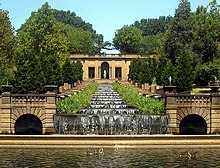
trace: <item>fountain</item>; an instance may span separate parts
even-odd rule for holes
[[[166,133],[167,129],[168,119],[166,115],[143,115],[139,114],[139,110],[128,105],[120,96],[113,88],[111,84],[100,84],[89,105],[85,108],[80,110],[77,114],[71,115],[54,115],[54,122],[56,133],[63,134],[76,134],[91,135],[95,134],[104,135],[125,135],[148,134],[162,134]]]

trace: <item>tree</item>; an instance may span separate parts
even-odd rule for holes
[[[75,79],[74,76],[75,74],[73,70],[75,69],[73,69],[73,65],[70,61],[70,58],[66,58],[66,59],[62,68],[63,77],[64,83],[68,83],[71,84],[73,83]]]
[[[166,65],[165,65],[163,70],[161,74],[160,81],[161,79],[161,84],[165,86],[170,85],[169,81],[169,77],[171,77],[171,85],[175,85],[176,75],[176,68],[170,60],[166,61],[164,60],[162,61],[165,61]]]
[[[193,42],[193,51],[196,53],[197,57],[196,62],[199,63],[205,63],[211,61],[214,59],[218,58],[218,52],[219,40],[220,32],[219,34],[220,20],[219,22],[220,16],[219,10],[218,8],[215,1],[212,1],[209,6],[210,6],[210,12],[208,12],[208,8],[206,8],[202,6],[198,7],[194,15],[193,16],[194,21],[193,34],[194,41]]]
[[[119,50],[122,54],[136,54],[140,53],[141,46],[142,40],[142,31],[140,29],[130,26],[125,26],[120,29],[117,30],[113,39],[113,44],[115,48]]]
[[[68,49],[69,53],[84,54],[90,54],[94,53],[95,47],[95,40],[92,33],[88,31],[80,29],[78,29],[69,25],[64,25],[65,36],[66,36],[69,42],[68,47]]]
[[[76,75],[76,79],[82,81],[83,79],[82,80],[83,76],[83,65],[82,64],[78,59],[75,64],[76,69],[75,70]]]
[[[201,86],[208,86],[208,84],[211,84],[209,83],[215,81],[215,77],[217,79],[219,79],[220,75],[220,64],[219,60],[217,60],[213,62],[203,63],[204,64],[199,63],[196,68],[196,76],[195,83]]]
[[[167,74],[165,78],[165,81],[162,80],[162,75],[164,71],[167,64],[167,60],[165,56],[163,54],[157,61],[155,73],[156,80],[158,85],[164,85],[162,84],[166,85],[165,84],[167,85],[168,83],[167,81],[169,76],[170,75],[172,74]]]
[[[177,87],[178,91],[190,91],[192,88],[195,77],[195,74],[194,69],[192,65],[192,60],[190,55],[191,54],[186,51],[182,51],[182,54],[181,52],[177,61],[175,76],[176,77],[174,81],[176,83],[174,83]]]
[[[155,76],[156,67],[156,63],[154,59],[150,58],[137,58],[132,60],[129,70],[129,78],[134,81],[142,84],[147,83],[151,84]]]
[[[44,90],[43,86],[48,84],[52,84],[59,85],[61,81],[61,72],[60,65],[62,61],[67,50],[67,40],[65,36],[63,31],[62,24],[56,21],[52,15],[48,3],[45,3],[37,12],[33,12],[26,22],[22,25],[18,32],[17,36],[18,42],[18,46],[16,52],[16,63],[17,71],[15,75],[16,77],[15,86],[17,86],[15,89],[16,92],[23,92],[34,91],[43,92]]]
[[[140,23],[139,21],[135,21],[135,22],[132,26],[139,28],[143,32],[143,36],[152,36],[160,34],[165,34],[168,29],[170,23],[172,19],[172,17],[170,16],[167,17],[163,16],[158,17],[160,18],[153,19],[155,18],[151,19],[141,19]]]
[[[1,9],[0,10],[0,52],[0,92],[1,90],[1,85],[5,85],[12,82],[11,81],[14,79],[13,67],[14,63],[14,52],[16,44],[15,36],[14,35],[14,31],[12,27],[11,23],[8,16],[8,12]]]
[[[1,9],[0,10],[0,45],[0,62],[1,64],[12,65],[13,61],[13,59],[15,47],[16,42],[15,41],[14,31],[12,27],[11,23],[8,16],[8,12]]]
[[[190,2],[187,1],[189,0],[181,0],[179,6],[176,10],[171,27],[167,35],[167,38],[165,42],[165,47],[164,45],[165,52],[170,60],[173,62],[171,63],[176,63],[176,59],[177,60],[180,53],[184,50],[191,51],[192,35],[192,26],[191,11]]]
[[[104,45],[103,39],[103,35],[101,34],[97,34],[95,30],[92,28],[92,24],[89,23],[82,20],[82,18],[76,15],[77,14],[73,12],[60,10],[52,9],[53,16],[54,16],[56,20],[64,24],[65,25],[72,27],[74,30],[75,31],[79,33],[75,34],[76,38],[69,41],[74,43],[70,46],[75,49],[80,45],[74,46],[74,44],[78,43],[82,45],[82,40],[84,41],[84,46],[80,46],[80,50],[78,48],[77,52],[89,54],[100,54],[102,49]],[[72,36],[73,34],[73,29],[70,34],[67,34],[67,38],[69,39],[70,38],[69,35]],[[93,51],[91,53],[91,47],[93,47]],[[88,41],[83,40],[84,39],[85,39],[88,38]],[[85,47],[84,48],[85,45],[89,45]],[[78,29],[78,31],[75,30]],[[79,41],[79,42],[77,41],[78,39]],[[92,38],[91,36],[92,34]],[[83,51],[82,49],[83,47]]]

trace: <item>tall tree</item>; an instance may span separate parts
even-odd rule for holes
[[[194,41],[193,42],[193,51],[197,54],[197,58],[196,62],[199,63],[199,62],[204,63],[211,61],[212,63],[213,59],[219,58],[218,57],[218,49],[219,43],[220,37],[219,39],[220,33],[220,15],[219,10],[215,2],[216,1],[212,1],[209,6],[210,6],[210,12],[208,12],[208,8],[202,6],[198,7],[194,15],[193,16],[194,21],[193,34]]]
[[[81,17],[77,16],[76,13],[73,12],[60,10],[52,9],[53,16],[57,19],[56,20],[75,29],[74,30],[78,29],[77,34],[78,37],[73,42],[73,38],[70,42],[71,46],[74,46],[78,39],[80,41],[77,43],[81,43],[83,38],[88,38],[88,42],[84,41],[84,46],[87,45],[89,46],[84,47],[79,46],[81,50],[80,53],[93,54],[100,54],[101,52],[101,50],[104,46],[103,34],[97,34],[90,23],[83,21]],[[91,47],[93,47],[92,53],[91,51],[90,51]],[[72,30],[70,36],[72,36],[73,31]],[[82,35],[81,39],[78,38]],[[77,46],[73,47],[75,48],[79,47]],[[90,45],[91,42],[93,46]],[[91,37],[90,37],[92,34],[92,40]],[[69,36],[66,37],[69,38]],[[83,47],[83,51],[82,49]]]
[[[5,85],[13,80],[14,76],[13,69],[12,69],[14,62],[14,53],[16,42],[14,34],[14,31],[11,24],[10,20],[8,16],[8,12],[4,10],[0,9],[0,92],[1,90],[1,85]]]
[[[17,34],[18,38],[18,45],[16,59],[17,66],[16,79],[15,83],[19,83],[20,81],[24,81],[23,84],[25,85],[17,85],[16,92],[26,92],[30,90],[42,92],[44,90],[43,87],[48,84],[53,84],[60,85],[60,72],[61,74],[60,65],[63,58],[63,54],[67,52],[67,40],[63,32],[62,24],[56,21],[52,15],[48,3],[46,3],[36,12],[32,12],[30,17],[21,27]],[[36,84],[35,82],[36,78],[40,80]]]
[[[15,40],[14,31],[11,24],[10,20],[8,16],[8,12],[4,10],[0,9],[0,44],[0,63],[3,64],[11,65],[13,63],[13,59],[15,47]]]
[[[180,53],[184,50],[186,50],[191,51],[192,35],[192,28],[191,9],[190,2],[187,1],[189,0],[180,0],[180,3],[177,9],[176,10],[171,27],[168,33],[164,48],[167,55],[170,60],[171,58],[172,63],[176,63],[176,59],[177,60]]]
[[[65,34],[69,42],[68,47],[68,51],[69,53],[84,54],[93,54],[95,49],[95,40],[92,33],[88,31],[80,29],[78,29],[69,25],[64,25],[64,28]]]
[[[192,65],[192,61],[190,56],[190,52],[189,54],[188,51],[182,51],[179,56],[177,62],[175,70],[176,71],[175,74],[176,74],[174,80],[175,83],[174,83],[177,87],[178,91],[190,91],[192,88],[195,77],[195,73],[194,69]]]
[[[125,26],[115,32],[115,37],[113,39],[113,43],[115,48],[119,50],[122,54],[136,54],[140,53],[142,41],[142,31],[140,29],[130,26]]]

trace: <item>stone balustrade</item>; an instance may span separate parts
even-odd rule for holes
[[[211,98],[208,94],[207,96],[201,95],[188,95],[180,96],[182,95],[177,95],[176,98],[176,102],[178,106],[185,105],[210,105],[211,99]]]

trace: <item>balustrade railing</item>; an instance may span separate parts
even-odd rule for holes
[[[11,97],[11,103],[14,104],[43,104],[47,101],[46,97],[47,98],[45,94],[12,94]]]
[[[177,105],[210,105],[211,103],[211,96],[209,95],[195,95],[197,96],[193,95],[179,95],[176,97],[176,101]]]

